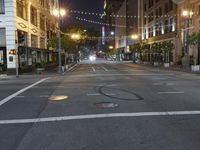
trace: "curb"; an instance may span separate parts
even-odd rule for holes
[[[173,71],[184,72],[185,73],[198,74],[196,75],[200,74],[200,72],[194,72],[190,70],[182,69],[183,68],[170,67],[166,68],[161,66],[155,67],[150,65],[138,64],[136,65],[139,65],[150,68],[155,68],[164,70]]]
[[[0,80],[8,80],[14,78],[14,76],[9,76],[6,74],[1,74],[0,76]]]

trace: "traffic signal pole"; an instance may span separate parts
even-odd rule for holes
[[[15,57],[16,61],[15,60],[16,64],[16,76],[18,79],[19,75],[19,69],[18,71],[19,68],[18,61],[19,63],[18,58],[18,50],[16,48],[16,53]]]

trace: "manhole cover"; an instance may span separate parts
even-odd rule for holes
[[[98,108],[114,108],[120,106],[118,104],[109,102],[99,102],[101,103],[97,103],[94,105]]]
[[[47,99],[54,101],[59,101],[63,100],[68,99],[68,96],[61,95],[59,96],[51,96]]]

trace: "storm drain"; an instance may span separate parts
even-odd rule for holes
[[[97,103],[94,105],[98,108],[115,108],[119,106],[118,104],[109,102],[99,102],[101,103]]]
[[[48,99],[52,101],[59,101],[68,99],[68,96],[60,95],[55,96],[54,94],[54,96],[50,96]]]

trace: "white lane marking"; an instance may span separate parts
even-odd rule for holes
[[[169,86],[176,85],[173,83],[168,83],[165,85]]]
[[[104,71],[108,72],[107,71],[109,70],[104,67],[102,67]]]
[[[50,96],[46,95],[41,95],[40,98],[48,98]]]
[[[64,88],[64,86],[54,86],[57,88]]]
[[[0,106],[1,106],[10,100],[22,93],[35,86],[36,85],[37,85],[45,81],[46,80],[50,79],[49,78],[45,78],[31,85],[29,85],[29,86],[24,88],[9,96],[5,98],[0,101]]]
[[[200,115],[200,111],[199,110],[196,110],[192,111],[177,111],[159,112],[143,112],[125,113],[115,113],[99,114],[95,114],[77,115],[69,116],[51,117],[43,118],[25,119],[5,120],[0,120],[0,124],[17,124],[34,123],[50,122],[63,121],[78,120],[91,119],[108,118],[112,118],[129,117],[145,117],[162,116],[172,116],[189,115]]]
[[[26,96],[15,96],[15,98],[24,98]]]
[[[163,85],[163,83],[155,83],[152,85]]]
[[[42,87],[36,86],[32,87],[35,88],[40,88]]]
[[[108,87],[116,87],[118,85],[114,84],[109,84],[111,85],[105,85]]]
[[[154,83],[153,85],[159,86],[164,85],[169,86],[176,85],[173,83],[165,83],[161,82],[159,83]]]
[[[94,67],[92,67],[93,72],[95,72],[96,71]]]
[[[87,74],[85,75],[75,75],[72,77],[96,77],[101,76],[99,77],[108,76],[170,76],[174,74]],[[131,78],[126,78],[129,79]]]
[[[87,96],[98,96],[102,94],[99,93],[95,93],[91,94],[87,94]]]
[[[111,93],[103,93],[106,95],[111,96],[115,96],[117,94]]]
[[[186,92],[182,91],[177,91],[179,92],[158,92],[158,94],[184,94]]]

